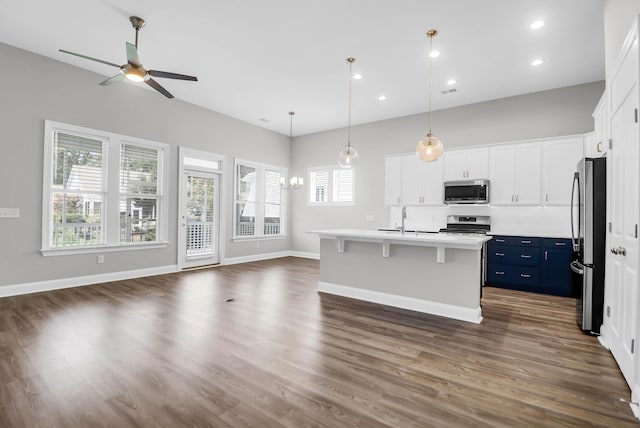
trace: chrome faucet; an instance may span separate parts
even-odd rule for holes
[[[405,221],[407,217],[406,210],[406,206],[403,206],[402,209],[402,216],[401,233],[404,234],[405,232]]]

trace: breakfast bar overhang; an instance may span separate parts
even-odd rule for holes
[[[482,249],[491,236],[474,236],[437,233],[422,234],[351,229],[313,230],[320,237],[320,275],[318,291],[460,320],[476,323],[480,323],[482,319],[480,302],[482,281]]]

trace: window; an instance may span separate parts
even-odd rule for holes
[[[46,121],[45,130],[42,252],[46,255],[96,251],[102,251],[107,247],[121,247],[136,243],[158,244],[167,242],[164,222],[166,216],[163,191],[166,179],[162,175],[166,158],[166,145],[111,133]]]
[[[280,187],[280,179],[287,176],[287,169],[242,160],[236,160],[235,171],[235,190],[234,239],[286,236],[285,220],[286,206],[286,195]]]
[[[355,168],[344,169],[334,166],[311,168],[309,171],[309,188],[308,201],[309,205],[326,206],[337,206],[341,205],[350,206],[355,205]]]

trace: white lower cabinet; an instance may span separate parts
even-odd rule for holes
[[[553,140],[548,140],[543,143],[543,184],[544,204],[548,206],[569,206],[571,203],[571,193],[574,173],[577,171],[577,165],[583,156],[584,141],[582,137]]]
[[[516,144],[491,147],[489,151],[490,202],[493,205],[539,205],[541,201],[540,193],[541,185],[541,151],[539,142]]]

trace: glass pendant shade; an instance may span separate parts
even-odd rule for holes
[[[359,159],[359,153],[353,146],[347,145],[339,152],[338,159],[338,163],[341,168],[352,168]]]
[[[427,134],[427,135],[424,139],[420,140],[416,148],[416,153],[420,160],[427,162],[435,161],[442,155],[444,151],[444,147],[441,141],[435,136],[431,134]]]

